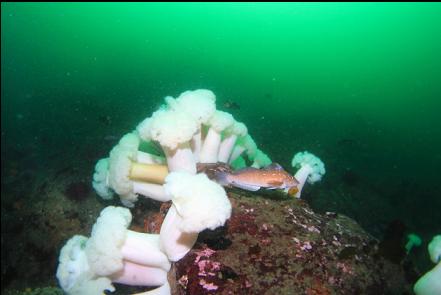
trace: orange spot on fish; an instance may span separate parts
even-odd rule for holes
[[[293,187],[291,187],[288,191],[288,195],[292,196],[296,196],[294,195],[299,192],[299,189],[295,186]]]

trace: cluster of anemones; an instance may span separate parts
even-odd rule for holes
[[[76,235],[68,241],[61,251],[57,273],[57,278],[64,291],[69,294],[101,294],[106,290],[114,291],[113,282],[141,286],[157,286],[153,294],[170,294],[167,276],[171,263],[184,257],[193,246],[199,233],[205,229],[213,229],[223,225],[231,214],[231,205],[223,187],[202,173],[197,173],[199,164],[225,163],[236,169],[251,166],[257,168],[268,166],[272,162],[256,145],[244,124],[236,121],[231,114],[216,109],[215,96],[210,90],[200,89],[181,93],[177,98],[167,97],[163,106],[139,124],[133,132],[125,135],[111,151],[109,157],[98,161],[93,176],[93,186],[100,198],[111,199],[116,193],[124,206],[132,208],[140,195],[162,202],[171,201],[172,205],[166,215],[159,234],[147,234],[128,230],[132,217],[128,208],[120,207],[108,207],[104,209],[94,226],[90,237]],[[323,162],[307,152],[296,154],[291,165],[299,168],[296,176],[300,181],[299,198],[301,189],[306,180],[312,183],[320,179],[324,172]]]

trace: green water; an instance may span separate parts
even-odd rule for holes
[[[411,3],[229,4],[166,4],[142,4],[2,3],[1,22],[1,74],[2,172],[4,164],[30,154],[36,155],[35,165],[55,170],[59,164],[82,162],[93,168],[96,160],[107,155],[113,144],[103,138],[122,136],[157,109],[166,95],[176,96],[185,90],[207,88],[215,92],[219,109],[230,111],[236,119],[244,122],[260,148],[274,160],[288,167],[293,154],[301,150],[308,150],[318,155],[326,164],[327,174],[321,188],[324,194],[341,185],[341,174],[348,170],[354,171],[363,184],[382,196],[376,207],[397,209],[386,212],[380,221],[365,215],[373,209],[362,204],[372,191],[330,209],[349,213],[376,234],[368,225],[386,223],[395,218],[403,220],[415,231],[423,233],[428,238],[440,231],[441,186],[439,169],[441,162],[441,3]],[[224,104],[229,101],[237,103],[241,109],[227,109]],[[321,211],[326,207],[315,197],[315,202]],[[91,171],[83,177],[91,179]]]

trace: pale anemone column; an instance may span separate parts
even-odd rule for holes
[[[183,171],[194,174],[196,173],[196,163],[191,146],[191,141],[194,135],[198,130],[197,122],[189,115],[184,112],[169,109],[165,110],[162,109],[153,113],[151,125],[151,138],[160,144],[166,157],[168,167],[170,172],[179,171]]]
[[[321,180],[325,172],[325,168],[323,162],[317,157],[310,153],[305,151],[306,152],[300,152],[295,155],[292,160],[292,164],[293,168],[299,169],[294,176],[299,183],[297,187],[298,191],[295,195],[296,198],[300,198],[302,190],[307,180],[309,184],[313,184]]]
[[[202,147],[200,153],[200,163],[216,163],[218,160],[219,149],[221,144],[222,136],[222,132],[226,129],[233,125],[234,121],[233,116],[228,113],[220,111],[216,111],[209,121],[208,123],[209,127],[207,134],[203,142]]]

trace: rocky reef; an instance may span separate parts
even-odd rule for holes
[[[206,231],[200,235],[198,242],[192,251],[174,266],[176,281],[174,288],[174,294],[336,294],[411,294],[410,284],[405,280],[405,273],[400,265],[391,263],[378,254],[378,241],[364,231],[356,222],[345,216],[329,212],[322,215],[314,213],[306,203],[301,200],[286,199],[282,197],[252,195],[244,192],[235,191],[228,194],[233,205],[233,215],[224,227],[214,231]]]
[[[174,264],[169,274],[169,279],[173,294],[403,294],[410,294],[413,278],[407,281],[408,276],[402,266],[385,259],[379,250],[379,241],[368,234],[352,219],[336,213],[316,214],[305,201],[272,192],[264,193],[251,193],[238,190],[228,190],[228,195],[233,206],[232,216],[224,226],[213,231],[208,230],[201,233],[195,246],[183,259]],[[8,215],[9,223],[4,224],[5,237],[13,224],[28,224],[17,234],[15,227],[13,238],[2,241],[2,248],[11,250],[2,254],[3,258],[8,257],[2,264],[2,278],[10,282],[10,286],[2,289],[5,294],[29,294],[31,290],[39,294],[41,290],[36,287],[55,286],[54,276],[59,245],[73,233],[89,232],[102,205],[92,194],[79,203],[63,195],[64,188],[70,183],[66,179],[63,184],[48,186],[38,201],[15,204],[14,208],[2,217],[3,222]],[[142,199],[133,211],[134,218],[131,229],[144,232],[158,232],[170,204]],[[132,288],[119,285],[116,294],[128,294],[134,291],[140,292],[146,288]],[[53,287],[50,293],[59,294],[61,290]],[[17,247],[8,246],[12,241]]]

